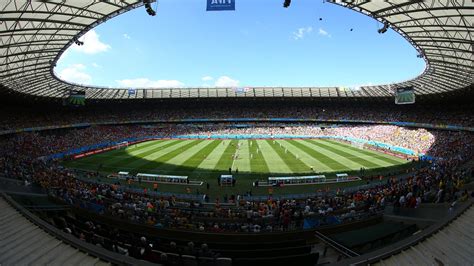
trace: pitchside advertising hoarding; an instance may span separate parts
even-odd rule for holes
[[[207,0],[207,11],[214,11],[235,10],[235,0]]]

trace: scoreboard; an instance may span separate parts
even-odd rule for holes
[[[398,88],[396,89],[395,100],[395,104],[411,104],[415,103],[415,97],[414,88],[412,87],[406,87],[402,88]]]
[[[69,104],[75,106],[85,105],[85,91],[80,91],[70,90],[68,100]]]

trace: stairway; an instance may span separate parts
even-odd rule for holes
[[[474,226],[471,225],[474,220],[474,208],[472,205],[466,212],[453,221],[448,225],[436,233],[432,235],[423,241],[405,250],[386,259],[379,261],[376,265],[466,265],[474,265]]]
[[[110,264],[68,245],[44,231],[24,217],[12,207],[0,196],[0,265],[73,265],[110,265]]]

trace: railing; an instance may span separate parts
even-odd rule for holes
[[[474,204],[474,199],[470,199],[469,201],[463,204],[456,209],[451,212],[445,217],[441,219],[436,223],[430,226],[422,232],[418,233],[398,242],[388,246],[367,254],[358,257],[354,257],[340,262],[335,266],[356,265],[369,265],[381,260],[385,259],[391,256],[399,253],[423,241],[433,235],[447,226],[454,220],[460,216],[468,209]]]
[[[315,231],[315,236],[322,241],[327,245],[334,249],[341,254],[349,258],[360,256],[359,254],[342,245],[331,239],[327,237],[321,233],[317,231]]]

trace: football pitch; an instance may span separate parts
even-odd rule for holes
[[[361,168],[366,169],[366,174],[399,170],[409,161],[379,152],[358,148],[338,141],[325,139],[287,139],[283,140],[241,139],[224,140],[218,139],[168,139],[149,141],[132,145],[128,147],[65,162],[65,166],[72,168],[109,174],[124,171],[134,174],[140,173],[188,176],[190,180],[197,180],[210,183],[213,187],[207,194],[242,193],[252,189],[252,182],[258,179],[265,180],[271,176],[290,176],[324,174],[328,176],[333,176],[338,173],[350,173],[358,175]],[[229,168],[237,180],[236,188],[217,188],[217,178],[222,174],[229,174]],[[314,191],[316,185],[295,186],[285,189],[284,193],[301,193]],[[176,185],[161,184],[159,189],[182,194],[185,190],[184,185]],[[193,193],[199,191],[205,193],[205,185],[198,187],[193,187]],[[256,189],[256,194],[266,194],[266,189]]]

